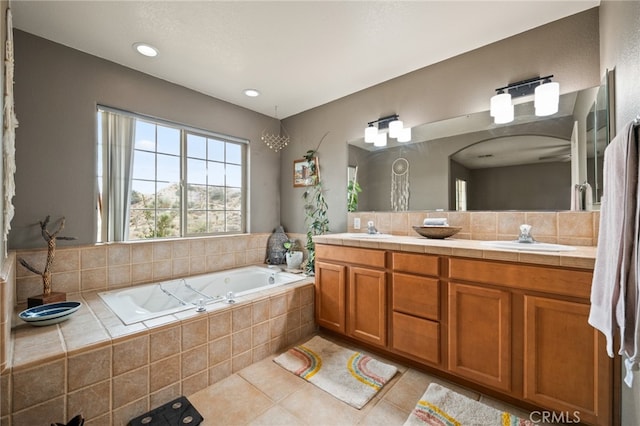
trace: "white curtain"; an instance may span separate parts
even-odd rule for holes
[[[6,259],[7,251],[7,244],[8,234],[11,228],[11,221],[14,215],[14,207],[12,201],[15,194],[15,186],[14,175],[16,170],[15,159],[15,130],[18,126],[18,122],[15,115],[13,94],[14,74],[13,37],[12,15],[11,10],[7,8],[6,23],[7,36],[5,47],[5,71],[3,113],[3,134],[2,138],[3,152],[3,190],[4,194],[3,207],[4,212],[3,233],[3,255]]]
[[[103,216],[104,241],[124,241],[128,240],[129,222],[129,203],[130,205],[135,129],[135,119],[130,116],[119,114],[109,111],[101,111],[102,119],[103,167],[103,196],[102,200]]]

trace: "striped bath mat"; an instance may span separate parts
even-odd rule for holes
[[[319,336],[315,336],[306,343],[293,347],[273,360],[287,370],[297,375],[346,403],[358,409],[362,408],[397,372],[397,368],[378,361],[366,355],[346,349],[326,340]]]
[[[404,426],[422,426],[427,425],[436,426],[458,426],[462,425],[489,426],[534,426],[533,422],[518,417],[508,412],[504,412],[459,394],[447,388],[435,383],[431,383],[404,424]]]

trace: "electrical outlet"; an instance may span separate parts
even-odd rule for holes
[[[354,221],[353,225],[354,229],[360,229],[361,223],[360,218],[354,218]]]

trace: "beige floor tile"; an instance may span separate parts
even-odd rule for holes
[[[404,412],[410,412],[418,401],[425,391],[429,383],[433,381],[432,377],[428,375],[409,368],[387,392],[381,399],[394,405]]]
[[[356,425],[370,410],[371,406],[371,402],[360,410],[354,408],[346,404],[311,384],[306,383],[302,388],[287,397],[278,404],[299,418],[305,419],[306,423],[313,426],[339,426]]]
[[[273,362],[272,358],[269,357],[238,372],[238,374],[265,394],[274,402],[279,401],[293,392],[297,390],[306,383],[303,379],[291,373]]]
[[[235,374],[188,397],[191,402],[204,418],[201,426],[226,425],[246,425],[274,405],[269,399],[257,389],[238,375]]]
[[[249,426],[303,426],[307,424],[285,409],[277,405],[275,405],[257,418],[249,423]]]
[[[409,412],[405,412],[394,405],[381,400],[375,405],[359,424],[369,426],[402,426],[409,416]]]

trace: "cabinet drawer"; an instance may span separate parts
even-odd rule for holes
[[[592,272],[585,270],[570,270],[570,269],[507,263],[482,260],[476,260],[456,258],[449,258],[449,275],[451,279],[506,286],[512,288],[525,289],[588,299],[590,295]]]
[[[392,267],[394,271],[416,274],[438,276],[439,274],[439,257],[437,256],[422,254],[414,254],[393,252],[392,257]]]
[[[437,279],[399,273],[393,273],[392,290],[392,310],[434,320],[439,320],[439,282]]]
[[[397,351],[434,364],[439,364],[440,360],[440,347],[439,324],[435,322],[411,316],[396,312],[393,312],[392,321],[392,348]]]
[[[381,250],[358,248],[318,244],[316,247],[316,258],[319,260],[325,261],[329,260],[341,263],[351,264],[381,268],[385,268],[385,251]]]

